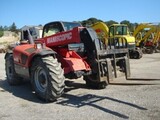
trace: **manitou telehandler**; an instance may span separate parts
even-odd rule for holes
[[[22,31],[23,35],[19,45],[16,46],[11,50],[6,53],[5,58],[6,74],[9,84],[14,85],[18,84],[24,79],[30,80],[35,92],[38,97],[47,101],[53,101],[62,95],[64,90],[65,84],[65,78],[75,79],[83,76],[84,80],[86,81],[86,85],[95,88],[101,89],[106,87],[110,80],[117,77],[118,72],[125,73],[126,78],[130,76],[130,72],[128,55],[127,42],[126,40],[121,41],[121,45],[119,39],[109,39],[107,46],[101,42],[98,38],[96,32],[91,28],[86,28],[81,26],[81,24],[73,22],[62,22],[58,21],[46,24],[43,28],[42,38],[33,40],[31,33],[27,29]]]

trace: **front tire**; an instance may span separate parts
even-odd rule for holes
[[[21,83],[23,81],[19,79],[21,78],[16,74],[15,69],[13,57],[12,53],[6,53],[5,60],[5,68],[7,80],[10,85],[17,85]]]
[[[64,86],[64,81],[65,81],[63,69],[61,67],[60,63],[57,62],[57,59],[56,59],[51,56],[47,57],[38,57],[34,59],[31,69],[31,74],[32,84],[36,94],[39,98],[43,99],[43,100],[51,102],[54,101],[63,94],[65,85]]]

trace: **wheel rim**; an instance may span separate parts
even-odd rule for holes
[[[45,71],[42,67],[38,67],[35,72],[34,77],[36,87],[39,91],[44,92],[46,91],[48,83],[47,76],[46,72]]]

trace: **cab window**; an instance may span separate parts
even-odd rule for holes
[[[119,35],[127,35],[127,26],[117,26],[116,29],[116,33],[114,34]]]
[[[110,37],[114,35],[114,27],[112,25],[109,30],[109,35]]]
[[[62,31],[62,26],[61,25],[57,23],[53,23],[53,24],[48,25],[44,28],[44,32],[43,36],[45,37],[53,35]]]

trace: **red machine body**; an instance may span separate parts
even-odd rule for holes
[[[67,74],[71,72],[82,71],[89,71],[91,70],[89,66],[85,60],[85,56],[84,58],[76,53],[75,50],[67,48],[69,44],[74,44],[79,43],[81,42],[80,33],[80,31],[84,28],[82,27],[76,27],[71,30],[67,31],[64,31],[54,34],[50,36],[44,37],[35,41],[45,43],[46,46],[51,48],[56,52],[57,52],[59,60],[62,65],[62,66],[64,69],[64,73]],[[82,49],[80,48],[79,48],[77,49]]]
[[[23,44],[25,45],[16,46],[13,50],[13,56],[15,68],[16,73],[22,76],[30,77],[29,69],[31,66],[32,61],[34,58],[35,57],[39,55],[46,55],[50,54],[52,55],[56,54],[52,51],[53,50],[47,47],[44,48],[46,49],[40,48],[38,49],[36,45],[32,44]]]
[[[64,25],[59,22],[53,22],[51,23],[46,25],[43,30],[43,34],[42,38],[33,41],[37,44],[45,45],[47,49],[45,49],[46,52],[46,50],[50,51],[50,50],[55,52],[57,56],[58,60],[61,64],[61,65],[64,70],[64,74],[68,76],[70,78],[74,77],[73,78],[82,76],[82,74],[87,73],[91,71],[91,69],[87,62],[84,60],[86,60],[86,56],[85,55],[81,55],[77,52],[79,52],[83,53],[84,46],[83,45],[81,42],[80,33],[80,31],[84,29],[81,25],[75,26],[69,30],[65,30],[65,28],[61,29],[61,31],[48,35],[50,36],[45,36],[44,32],[47,30],[50,25],[56,24],[62,24],[57,27],[53,26],[53,28],[57,28],[57,29]],[[43,51],[43,47],[42,49],[36,49],[34,44],[28,44],[30,43],[22,45],[16,47],[14,50],[14,60],[17,66],[18,65],[23,66],[27,71],[31,65],[30,63],[34,56],[40,53]],[[17,70],[20,68],[17,67],[15,68],[18,68]]]
[[[81,39],[80,41],[80,35],[79,33],[82,28],[83,30],[83,27],[75,27],[77,28],[73,28],[73,29],[68,31],[64,31],[54,34],[50,36],[44,37],[37,40],[37,41],[41,41],[45,43],[47,45],[45,46],[51,47],[55,47],[62,46],[73,43],[80,43]]]

